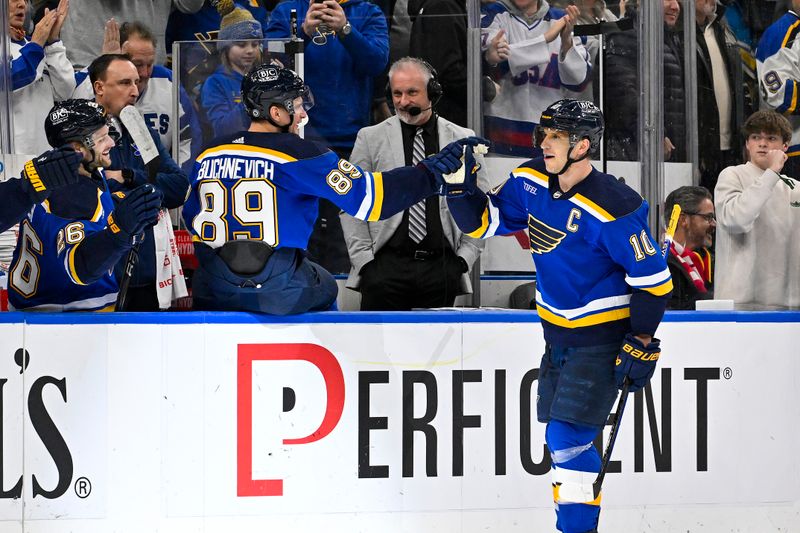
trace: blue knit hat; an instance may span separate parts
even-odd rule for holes
[[[239,41],[253,39],[263,39],[263,33],[261,24],[253,18],[252,14],[246,9],[240,7],[236,7],[222,16],[218,39],[224,41]]]

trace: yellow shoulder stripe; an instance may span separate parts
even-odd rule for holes
[[[479,227],[475,230],[471,232],[467,233],[467,235],[473,238],[481,238],[486,232],[488,228],[489,224],[489,212],[488,207],[485,207],[483,213],[481,217],[481,223]]]
[[[282,159],[288,162],[292,162],[297,161],[297,159],[285,153],[266,148],[249,145],[239,144],[223,144],[207,149],[196,158],[196,162],[200,162],[205,158],[221,152],[229,151],[250,152],[256,152]]]
[[[75,283],[79,285],[88,285],[82,281],[77,274],[74,262],[75,253],[80,243],[69,250],[68,255],[68,260],[70,275]]]
[[[381,215],[383,199],[384,195],[382,175],[382,172],[375,172],[371,174],[373,178],[373,206],[367,220],[371,222],[379,220]]]

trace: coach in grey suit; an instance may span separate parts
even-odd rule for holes
[[[456,295],[472,293],[468,272],[480,254],[484,242],[462,234],[450,215],[444,198],[432,197],[425,201],[426,236],[419,243],[409,234],[412,224],[408,210],[380,222],[364,222],[344,214],[340,216],[352,266],[346,286],[362,293],[361,310],[400,310],[452,306]],[[397,115],[359,131],[350,159],[355,164],[368,171],[381,171],[414,163],[415,135],[424,137],[425,155],[434,153],[452,141],[475,134],[436,115],[432,110],[442,90],[436,80],[435,71],[425,62],[416,58],[403,58],[393,64],[389,72],[389,89]],[[479,183],[484,189],[486,181],[482,169],[479,173]]]

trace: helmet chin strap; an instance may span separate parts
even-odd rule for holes
[[[572,164],[583,160],[588,158],[590,152],[589,150],[582,156],[574,160],[571,156],[573,150],[577,144],[581,139],[580,139],[576,141],[570,141],[570,145],[567,158],[567,161],[563,167],[555,174],[560,175],[565,173],[569,168]]]
[[[91,158],[89,161],[82,161],[81,164],[84,169],[88,172],[90,175],[97,166],[91,166],[97,159],[97,155],[94,148],[95,144],[91,137],[87,137],[82,140],[82,145],[89,151]]]
[[[283,125],[279,124],[268,115],[267,117],[267,121],[284,133],[289,133],[291,125],[293,121],[293,115],[290,115],[291,120],[290,120],[289,124]]]
[[[289,114],[290,120],[288,124],[284,125],[277,123],[271,116],[269,112],[273,106],[270,106],[266,115],[266,120],[271,124],[277,128],[283,133],[289,133],[291,125],[294,121],[294,114],[284,107]]]

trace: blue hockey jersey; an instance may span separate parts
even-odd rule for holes
[[[18,310],[55,311],[113,311],[118,291],[118,284],[112,272],[108,270],[100,279],[86,284],[77,274],[74,261],[76,251],[87,235],[104,230],[114,206],[112,196],[103,182],[103,188],[99,189],[92,183],[87,184],[91,195],[96,194],[96,198],[83,210],[86,216],[64,218],[51,212],[51,198],[33,207],[26,218],[21,221],[18,242],[13,256],[9,279],[9,306]],[[71,192],[62,192],[61,197],[71,196]]]
[[[206,150],[197,158],[191,179],[192,191],[183,209],[183,217],[196,242],[202,242],[213,248],[218,248],[228,241],[239,239],[260,240],[275,248],[289,247],[305,250],[318,213],[318,198],[326,198],[356,218],[373,221],[387,217],[436,192],[433,177],[422,166],[404,167],[381,173],[363,171],[326,148],[290,133],[268,133],[240,132],[220,139],[217,145]]]
[[[486,196],[479,192],[471,196],[448,199],[449,207],[460,227],[472,237],[483,238],[527,229],[530,239],[530,249],[537,271],[536,302],[547,342],[564,346],[581,346],[617,342],[628,332],[653,334],[661,318],[672,284],[669,270],[658,246],[654,244],[647,225],[648,205],[637,193],[612,176],[593,169],[589,175],[566,193],[559,190],[558,177],[547,173],[543,159],[539,158],[527,162],[511,172],[510,177]],[[637,293],[644,297],[632,301],[632,296]]]

